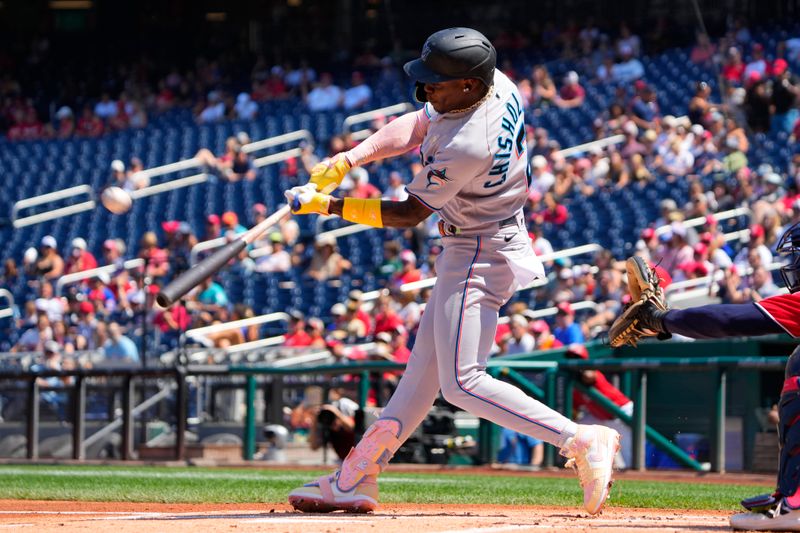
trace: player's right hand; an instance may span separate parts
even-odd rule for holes
[[[312,168],[309,183],[316,185],[318,191],[324,194],[329,194],[335,190],[341,183],[345,175],[349,172],[351,165],[343,153],[339,153],[329,159],[317,164]]]

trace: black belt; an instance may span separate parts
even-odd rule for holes
[[[453,225],[440,220],[438,223],[438,228],[441,236],[452,236],[460,234],[461,230]],[[498,228],[500,229],[505,227],[518,225],[518,219],[519,215],[518,213],[498,222]]]

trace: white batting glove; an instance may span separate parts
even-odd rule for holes
[[[329,215],[328,209],[331,197],[328,195],[317,192],[316,185],[310,183],[302,186],[297,186],[285,191],[284,193],[288,203],[291,207],[292,213],[297,214],[311,214],[316,213],[318,214]]]

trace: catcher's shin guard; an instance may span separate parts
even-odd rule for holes
[[[779,422],[778,427],[779,433],[780,453],[778,479],[778,492],[787,498],[800,500],[797,490],[800,483],[800,347],[796,347],[786,363],[785,378],[779,404]],[[793,502],[794,506],[798,506],[800,501]]]
[[[296,509],[303,512],[328,512],[340,510],[360,513],[373,511],[377,507],[378,501],[377,475],[384,469],[395,452],[401,444],[399,438],[402,428],[400,421],[392,418],[380,419],[370,426],[357,446],[353,448],[343,462],[341,468],[333,474],[324,476],[291,492],[288,498],[290,504]]]

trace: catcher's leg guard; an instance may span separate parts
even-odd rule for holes
[[[398,438],[401,432],[402,426],[399,420],[386,418],[379,420],[372,424],[356,447],[352,449],[342,464],[341,469],[330,475],[326,475],[291,492],[288,498],[289,502],[295,509],[305,512],[329,512],[339,510],[351,512],[371,512],[377,507],[378,497],[377,475],[382,471],[401,444]]]
[[[785,379],[779,405],[779,422],[778,426],[780,450],[779,467],[776,491],[772,494],[767,494],[746,499],[741,502],[742,506],[750,512],[734,515],[731,519],[731,526],[735,529],[768,530],[800,530],[800,493],[797,489],[800,484],[800,347],[797,347],[787,361],[785,372]]]
[[[780,452],[778,482],[778,492],[789,499],[793,507],[800,507],[800,495],[796,494],[800,480],[800,346],[793,351],[786,364],[785,379],[779,405],[779,434]]]

